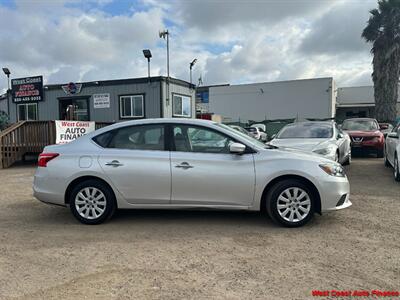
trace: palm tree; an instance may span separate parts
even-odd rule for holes
[[[362,37],[368,42],[373,44],[371,51],[373,55],[373,70],[372,77],[374,84],[375,110],[375,117],[382,122],[394,122],[396,118],[396,107],[398,96],[398,88],[400,64],[400,0],[378,0],[378,8],[370,11],[371,15],[362,33]]]

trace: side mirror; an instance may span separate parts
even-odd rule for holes
[[[392,138],[398,139],[399,137],[399,135],[395,132],[390,132],[387,136],[387,137]]]
[[[380,125],[380,130],[386,130],[390,127],[389,126],[385,124],[381,124],[383,125]]]
[[[341,139],[345,137],[344,136],[342,133],[338,133],[337,138],[337,139]]]
[[[246,148],[246,146],[240,143],[232,143],[229,147],[230,153],[237,154],[243,154],[245,152]]]

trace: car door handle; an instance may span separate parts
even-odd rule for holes
[[[185,162],[182,162],[181,164],[175,166],[176,168],[189,169],[194,167],[188,164],[190,163]]]
[[[122,166],[124,165],[117,160],[114,160],[105,164],[106,166],[110,166],[117,167]]]

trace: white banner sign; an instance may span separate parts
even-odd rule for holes
[[[94,107],[95,109],[100,108],[110,108],[110,94],[106,93],[102,94],[93,94]]]
[[[56,144],[63,144],[68,143],[78,138],[95,130],[95,122],[89,121],[91,122],[83,121],[67,121],[55,120],[56,130]]]

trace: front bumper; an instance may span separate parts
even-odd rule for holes
[[[379,151],[383,150],[384,146],[384,142],[383,141],[379,141],[379,142],[371,140],[366,140],[368,141],[363,141],[358,143],[353,141],[352,140],[351,146],[352,150],[354,150]]]
[[[319,180],[320,189],[319,187],[321,202],[321,212],[334,211],[350,207],[352,204],[350,200],[350,186],[347,178],[339,178],[327,175],[330,177],[324,176],[324,179]]]

